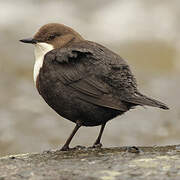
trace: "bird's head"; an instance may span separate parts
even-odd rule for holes
[[[73,42],[78,42],[83,40],[83,39],[80,34],[73,30],[73,29],[62,24],[55,23],[52,23],[42,26],[34,36],[33,38],[29,38],[20,40],[21,42],[26,43],[34,44],[35,46],[35,59],[38,60],[44,57],[45,54],[54,49],[61,48],[68,45]]]
[[[53,49],[60,48],[65,46],[71,42],[77,42],[83,40],[83,39],[80,34],[75,31],[71,28],[62,24],[55,23],[51,23],[43,26],[42,26],[34,36],[33,38],[24,39],[20,40],[21,42],[26,43],[30,43],[35,45],[38,44],[43,44],[43,43],[48,45],[53,46]]]

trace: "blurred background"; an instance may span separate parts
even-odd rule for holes
[[[171,109],[167,111],[154,108],[145,108],[139,107],[109,122],[105,130],[102,141],[104,147],[134,145],[155,145],[180,144],[180,68],[180,40],[179,36],[180,28],[180,0],[175,0],[171,1],[167,0],[110,0],[93,0],[89,1],[79,0],[53,0],[49,1],[45,0],[1,0],[0,3],[0,109],[0,156],[8,154],[42,151],[44,150],[60,148],[74,127],[73,123],[58,116],[44,101],[38,94],[34,86],[33,81],[32,74],[34,62],[33,46],[20,43],[19,39],[30,37],[43,25],[50,22],[56,22],[65,24],[73,28],[81,34],[86,39],[100,43],[117,53],[127,60],[138,81],[139,89],[145,94],[167,103]],[[99,127],[88,128],[82,127],[73,140],[71,146],[80,145],[84,145],[88,146],[92,145],[99,132]]]

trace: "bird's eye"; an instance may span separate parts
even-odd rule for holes
[[[48,41],[55,39],[56,37],[62,35],[59,33],[55,33],[50,35],[49,34]]]
[[[54,35],[50,35],[48,38],[48,40],[52,40],[58,35],[52,34]]]

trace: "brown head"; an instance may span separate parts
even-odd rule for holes
[[[71,42],[76,42],[84,40],[79,33],[78,33],[71,28],[62,24],[54,23],[50,23],[41,27],[37,33],[35,34],[33,38],[25,39],[20,40],[21,42],[34,44],[39,43],[45,43],[49,44],[53,46],[53,49],[60,48],[70,43]]]
[[[37,33],[35,34],[33,38],[24,39],[20,40],[21,42],[26,43],[34,44],[35,46],[35,57],[34,76],[34,80],[36,83],[37,76],[38,78],[39,71],[43,64],[44,56],[50,51],[54,49],[61,48],[73,42],[77,42],[85,40],[81,37],[82,36],[69,27],[66,26],[62,24],[52,23],[49,24],[47,24],[41,27]]]

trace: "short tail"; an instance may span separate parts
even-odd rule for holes
[[[138,92],[136,93],[137,95],[135,96],[130,98],[129,97],[127,101],[137,105],[143,105],[141,106],[145,105],[149,106],[156,107],[167,110],[170,108],[165,104],[161,102],[154,99],[148,97]]]

